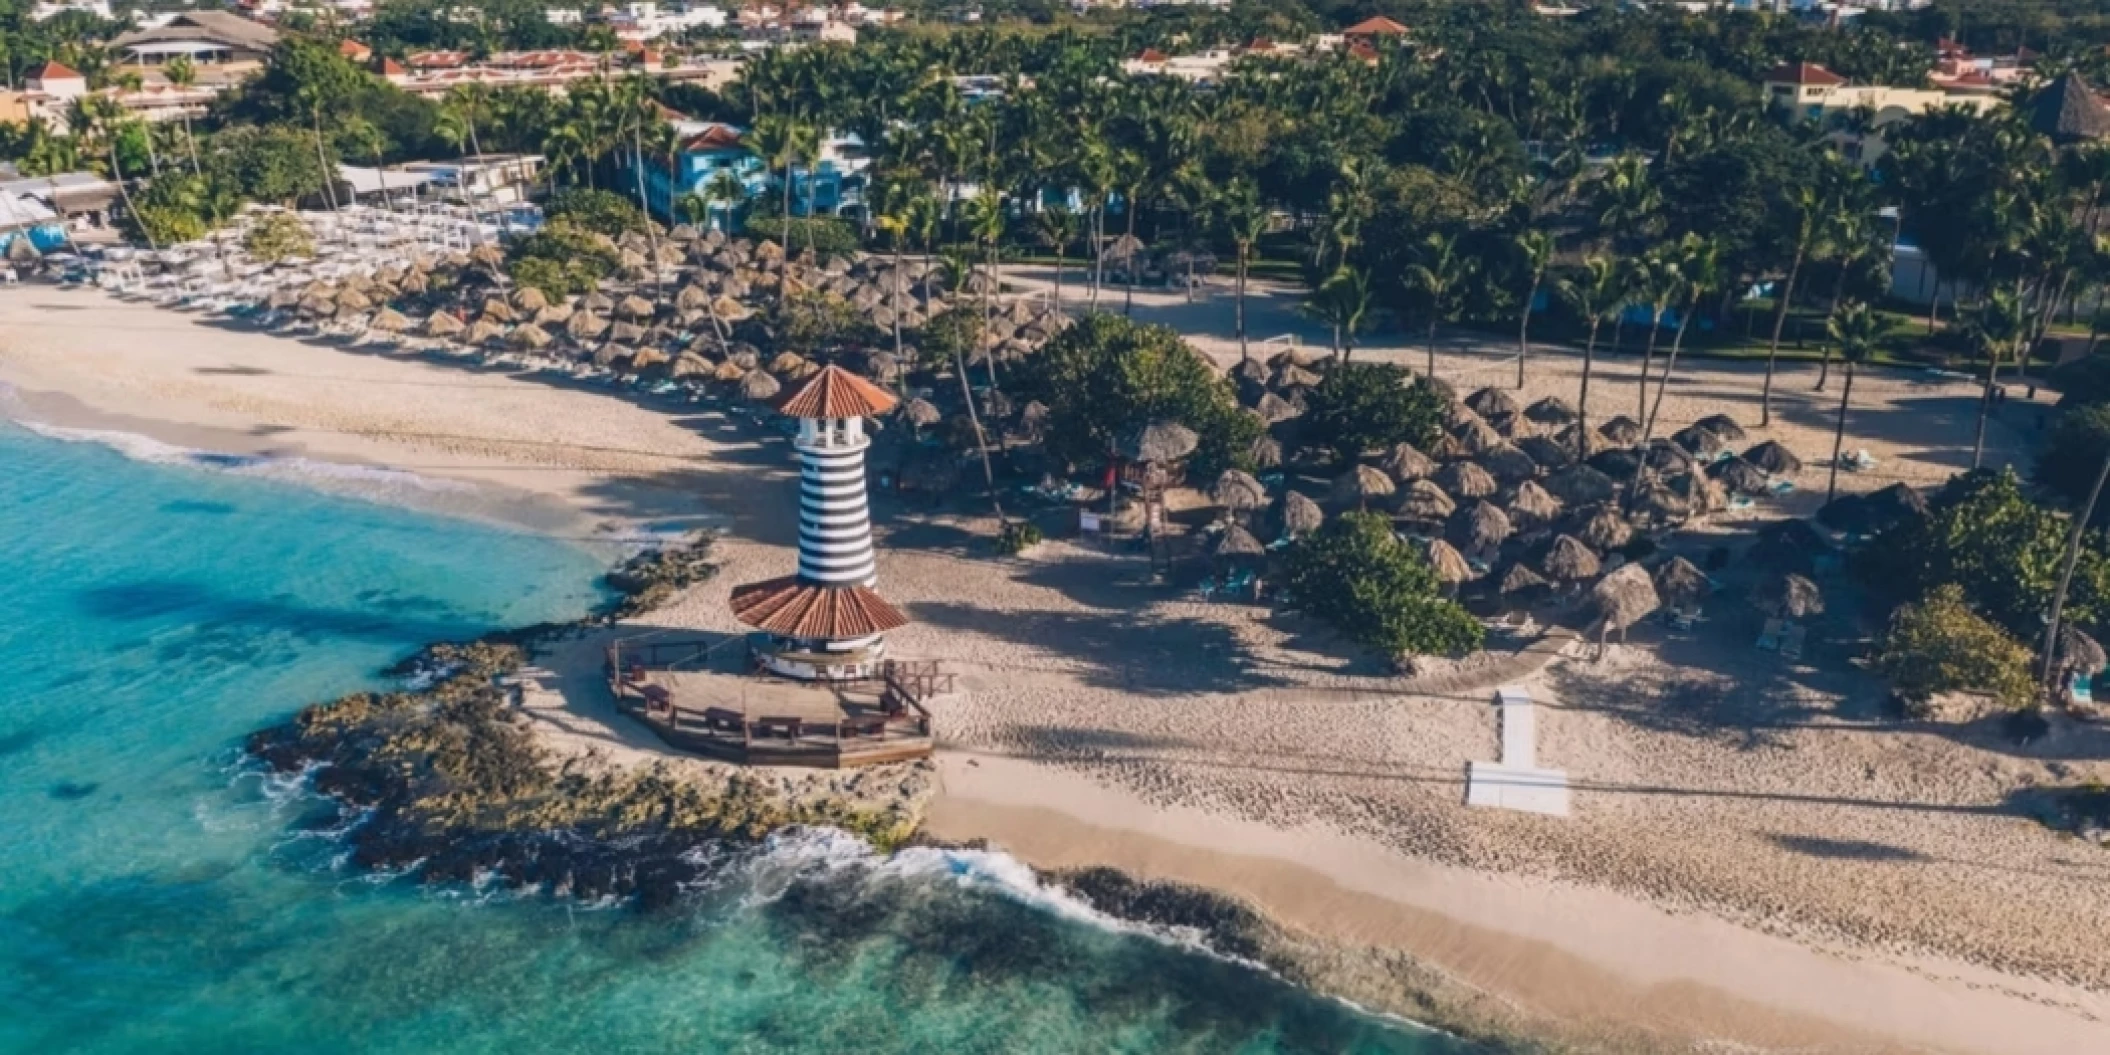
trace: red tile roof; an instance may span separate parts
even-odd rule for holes
[[[862,586],[820,586],[791,576],[735,587],[730,600],[732,612],[743,624],[787,637],[836,640],[857,638],[897,628],[908,623],[908,618],[872,590]]]
[[[1833,86],[1847,84],[1846,79],[1816,64],[1804,62],[1780,66],[1767,73],[1764,78],[1765,83],[1785,83],[1806,86]]]
[[[362,60],[371,54],[371,49],[362,43],[348,38],[340,42],[339,51],[341,56],[355,60]]]
[[[382,57],[378,67],[378,72],[385,76],[403,75],[407,73],[404,67],[392,58]]]
[[[1377,35],[1400,36],[1408,33],[1408,28],[1401,23],[1383,16],[1373,16],[1342,31],[1344,36],[1366,36]]]
[[[871,382],[831,364],[817,372],[799,388],[777,402],[779,412],[797,418],[835,419],[879,416],[896,406],[897,398]]]
[[[742,144],[741,134],[730,126],[722,124],[714,124],[682,143],[683,150],[688,152],[739,148]]]
[[[1379,61],[1380,57],[1376,49],[1364,40],[1356,40],[1349,43],[1346,52],[1350,57],[1366,63],[1375,63]]]
[[[1138,61],[1145,63],[1164,63],[1170,60],[1166,54],[1154,48],[1147,48],[1138,56]]]
[[[82,74],[56,61],[48,61],[38,69],[28,74],[25,79],[33,80],[84,79]]]

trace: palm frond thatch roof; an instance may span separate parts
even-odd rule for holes
[[[1545,489],[1567,505],[1587,505],[1611,500],[1617,492],[1617,484],[1602,472],[1585,465],[1577,465],[1557,472],[1546,480]]]
[[[2056,665],[2066,670],[2092,674],[2101,671],[2110,660],[2104,649],[2094,638],[2068,623],[2062,623],[2058,637],[2058,646],[2054,659]]]
[[[1782,475],[1799,472],[1804,465],[1799,458],[1778,442],[1769,440],[1749,448],[1743,455],[1744,460],[1771,474]]]
[[[1630,418],[1620,414],[1598,426],[1598,433],[1619,446],[1631,446],[1639,442],[1642,434],[1642,426]]]
[[[524,311],[539,311],[550,306],[548,298],[540,288],[532,286],[522,286],[515,291],[512,297],[513,306]]]
[[[1412,519],[1439,523],[1449,519],[1456,511],[1456,502],[1439,487],[1429,480],[1416,480],[1409,483],[1400,493],[1400,499],[1396,507],[1401,516]]]
[[[1500,482],[1512,484],[1533,478],[1539,473],[1539,465],[1515,444],[1504,443],[1488,451],[1478,459],[1478,463]]]
[[[1479,465],[1471,462],[1459,461],[1444,466],[1432,477],[1433,481],[1447,493],[1457,498],[1483,498],[1494,494],[1500,487],[1494,475]]]
[[[1284,536],[1302,535],[1318,530],[1324,522],[1324,512],[1318,503],[1300,492],[1286,491],[1278,507],[1278,515]]]
[[[1358,464],[1334,480],[1333,493],[1337,501],[1357,503],[1366,503],[1369,499],[1393,495],[1397,489],[1391,478],[1382,471],[1372,466]]]
[[[1408,443],[1400,442],[1387,450],[1377,465],[1401,483],[1432,477],[1439,468],[1437,463]]]
[[[1660,597],[1646,570],[1640,564],[1626,564],[1606,575],[1591,591],[1593,605],[1606,630],[1622,630],[1635,624],[1661,607]]]
[[[1530,419],[1542,424],[1555,426],[1568,424],[1574,421],[1577,415],[1573,406],[1558,396],[1549,396],[1534,403],[1525,408],[1524,415]]]
[[[1138,462],[1161,464],[1179,461],[1193,452],[1198,442],[1198,436],[1194,431],[1178,423],[1158,421],[1152,422],[1130,432],[1116,446],[1117,452],[1121,457]]]
[[[1456,585],[1471,580],[1475,575],[1469,563],[1457,549],[1441,539],[1433,539],[1428,543],[1426,555],[1438,581],[1447,585]]]
[[[1741,443],[1747,438],[1747,433],[1735,420],[1726,414],[1719,413],[1700,419],[1693,426],[1713,433],[1727,443]]]
[[[1674,432],[1669,439],[1691,455],[1709,459],[1729,446],[1730,441],[1715,431],[1696,424]]]
[[[1456,536],[1469,547],[1476,550],[1487,550],[1498,546],[1512,535],[1515,529],[1511,518],[1492,503],[1482,500],[1475,503],[1464,512],[1455,523]]]
[[[1684,557],[1674,557],[1659,568],[1654,578],[1659,594],[1674,604],[1688,604],[1701,600],[1712,592],[1713,586],[1708,576],[1698,567]]]
[[[1769,487],[1769,481],[1765,472],[1743,458],[1733,456],[1711,464],[1706,474],[1730,492],[1750,496],[1764,495]]]
[[[1767,615],[1783,618],[1798,619],[1825,611],[1824,599],[1818,586],[1805,576],[1792,572],[1776,571],[1762,577],[1753,588],[1749,596],[1750,601]]]
[[[1595,577],[1601,571],[1601,562],[1597,554],[1584,543],[1570,535],[1563,534],[1556,537],[1541,560],[1539,568],[1550,579],[1557,581],[1580,581]]]
[[[466,324],[454,316],[444,311],[434,311],[423,321],[423,331],[427,336],[439,338],[451,337],[462,333],[466,328]]]
[[[1220,558],[1256,558],[1265,557],[1266,549],[1260,541],[1243,527],[1234,524],[1226,527],[1213,548],[1214,555]]]
[[[369,324],[370,328],[389,333],[400,333],[409,329],[413,324],[410,318],[391,308],[385,308],[377,312]]]
[[[782,387],[779,381],[766,372],[759,370],[751,370],[740,379],[740,391],[743,397],[755,401],[765,401],[773,398],[780,392]]]
[[[509,343],[521,347],[538,350],[548,346],[552,340],[550,334],[530,322],[518,327],[508,335]]]
[[[1601,551],[1615,550],[1625,546],[1632,540],[1633,534],[1631,525],[1608,505],[1597,510],[1576,530],[1577,537],[1595,549]]]
[[[1248,454],[1256,468],[1267,469],[1279,467],[1283,460],[1283,449],[1280,441],[1271,436],[1263,434],[1256,437],[1248,448]]]
[[[900,415],[913,426],[924,427],[934,425],[942,421],[942,414],[936,406],[927,400],[920,398],[913,398],[901,404]]]
[[[1211,498],[1218,505],[1233,511],[1248,511],[1264,507],[1268,500],[1266,489],[1252,474],[1236,469],[1226,469],[1217,479],[1211,490]]]
[[[1499,592],[1505,595],[1550,587],[1552,583],[1521,561],[1510,567],[1503,577],[1499,585]]]
[[[1518,485],[1510,501],[1508,511],[1512,521],[1540,525],[1548,524],[1560,516],[1564,503],[1535,481],[1527,481]]]
[[[1514,445],[1540,467],[1547,470],[1558,470],[1572,464],[1575,460],[1573,445],[1562,443],[1550,436],[1534,435],[1515,439]]]
[[[1491,421],[1497,418],[1516,416],[1523,410],[1514,397],[1505,390],[1488,387],[1479,389],[1465,398],[1464,405],[1485,420]]]

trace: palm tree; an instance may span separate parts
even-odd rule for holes
[[[1522,389],[1526,382],[1526,360],[1529,350],[1529,329],[1534,303],[1554,251],[1554,240],[1549,234],[1539,228],[1530,228],[1515,236],[1512,243],[1529,277],[1520,307],[1519,346],[1516,387]]]
[[[1770,395],[1775,374],[1780,340],[1799,274],[1824,211],[1824,197],[1815,187],[1801,187],[1794,193],[1798,223],[1791,261],[1778,289],[1761,396],[1761,427],[1770,426]]]
[[[106,93],[80,97],[76,102],[76,116],[74,127],[87,129],[103,140],[112,177],[125,203],[126,210],[134,219],[151,249],[158,251],[158,245],[146,220],[137,210],[130,195],[119,152],[119,142],[124,130],[125,110],[114,98]]]
[[[1678,281],[1687,297],[1665,366],[1657,382],[1656,393],[1644,421],[1642,443],[1644,449],[1652,437],[1668,384],[1675,368],[1685,334],[1704,297],[1718,289],[1722,281],[1721,246],[1719,240],[1687,234],[1677,246],[1677,267]]]
[[[1253,247],[1266,232],[1272,215],[1261,199],[1257,185],[1251,180],[1242,176],[1233,179],[1215,199],[1217,223],[1233,241],[1236,253],[1235,326],[1242,361],[1249,359],[1246,313],[1247,279]]]
[[[1035,235],[1040,242],[1053,250],[1056,260],[1054,271],[1053,302],[1055,310],[1060,311],[1062,303],[1062,285],[1067,246],[1078,236],[1079,220],[1077,214],[1060,205],[1041,209],[1032,216]]]
[[[385,207],[393,211],[393,204],[388,195],[384,154],[387,143],[386,137],[377,126],[362,116],[352,115],[341,124],[338,133],[341,138],[365,149],[375,162],[381,193]]]
[[[1407,268],[1405,277],[1409,288],[1419,290],[1427,302],[1428,319],[1427,334],[1427,376],[1433,380],[1436,375],[1436,331],[1440,322],[1454,321],[1460,307],[1468,275],[1469,261],[1458,252],[1458,235],[1453,232],[1439,232],[1428,235],[1421,245],[1416,261]]]
[[[1636,418],[1647,417],[1647,392],[1653,361],[1653,353],[1659,337],[1663,317],[1683,292],[1684,288],[1673,246],[1659,246],[1635,262],[1636,293],[1650,309],[1650,325],[1640,372]]]
[[[180,91],[186,91],[195,84],[197,73],[195,64],[188,56],[177,55],[162,65],[161,72],[170,85]],[[188,153],[192,162],[194,175],[202,175],[191,124],[190,109],[186,106],[179,109]]]
[[[2003,285],[1990,289],[1972,315],[1968,331],[1972,342],[1988,362],[1974,438],[1971,467],[1975,469],[1981,465],[1987,425],[1990,416],[1998,369],[2004,354],[2027,336],[2019,294]]]
[[[1602,255],[1592,255],[1584,260],[1582,268],[1574,276],[1561,279],[1557,287],[1564,300],[1587,320],[1588,330],[1577,407],[1577,458],[1587,457],[1586,435],[1588,412],[1588,394],[1594,358],[1594,350],[1602,321],[1624,310],[1629,296],[1630,282],[1629,270],[1618,258]]]
[[[1849,302],[1833,312],[1827,327],[1829,336],[1837,345],[1846,372],[1835,430],[1834,446],[1827,491],[1827,502],[1835,497],[1845,428],[1857,366],[1872,354],[1883,328],[1882,320],[1865,303]]]
[[[1371,302],[1368,273],[1344,263],[1313,291],[1307,302],[1311,312],[1333,329],[1333,351],[1344,363],[1352,352],[1353,335],[1364,325]]]
[[[875,225],[889,236],[893,250],[893,265],[891,272],[890,309],[894,350],[897,364],[897,384],[905,395],[908,364],[902,362],[904,345],[901,318],[902,285],[905,247],[912,233],[921,197],[909,184],[890,182],[882,184],[879,198],[881,207],[873,217]]]
[[[973,203],[970,232],[984,245],[990,271],[989,284],[982,293],[985,335],[993,330],[994,305],[1001,286],[1000,245],[1006,226],[1005,204],[1000,190],[993,185],[984,183]],[[985,359],[992,389],[998,386],[995,353],[993,348]]]
[[[734,212],[746,198],[746,189],[738,177],[729,169],[720,169],[704,183],[701,196],[704,203],[706,226],[710,221],[710,212],[714,205],[723,204],[723,231],[731,232]]]
[[[764,159],[765,164],[777,170],[781,181],[782,211],[787,248],[792,217],[793,166],[804,151],[804,144],[812,132],[797,121],[778,115],[768,115],[758,120],[747,138],[758,155]],[[786,301],[785,285],[778,284],[778,299],[780,308]]]

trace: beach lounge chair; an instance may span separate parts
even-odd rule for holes
[[[1785,628],[1781,620],[1776,618],[1768,618],[1756,643],[1756,647],[1761,650],[1776,651],[1780,648]]]
[[[2088,673],[2076,671],[2071,678],[2069,693],[2070,699],[2073,703],[2087,705],[2093,703],[2092,696],[2093,675]]]
[[[1691,631],[1695,629],[1701,617],[1699,608],[1681,608],[1672,608],[1669,612],[1670,625],[1673,629],[1681,631]]]
[[[1801,626],[1789,626],[1780,640],[1779,651],[1783,658],[1794,660],[1801,658],[1806,635],[1806,628]]]

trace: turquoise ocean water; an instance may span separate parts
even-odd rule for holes
[[[608,556],[560,541],[261,478],[240,463],[177,457],[177,465],[146,464],[98,444],[59,441],[0,426],[0,1052],[1157,1052],[1453,1052],[1450,1042],[1295,989],[1260,971],[1100,919],[1001,855],[914,850],[882,862],[842,835],[803,832],[736,856],[679,912],[649,915],[476,889],[431,889],[345,870],[322,803],[241,763],[240,737],[309,701],[376,684],[376,670],[426,641],[583,613]]]

